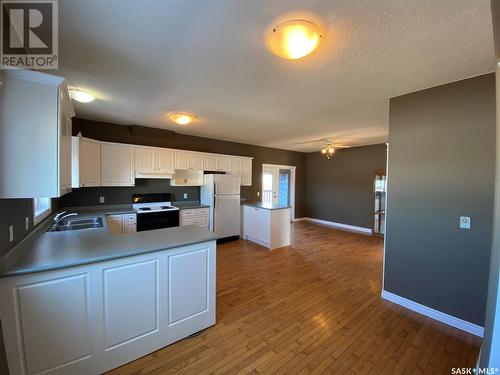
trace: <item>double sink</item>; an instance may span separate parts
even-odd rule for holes
[[[53,232],[70,231],[88,229],[97,229],[103,227],[103,219],[100,217],[92,217],[94,218],[71,219],[66,219],[59,222],[53,224],[48,228],[47,232]]]

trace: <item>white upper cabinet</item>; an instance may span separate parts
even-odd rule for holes
[[[189,156],[189,169],[198,170],[203,170],[204,168],[203,154],[199,153],[190,153]]]
[[[244,186],[251,186],[252,184],[252,159],[248,158],[241,158],[241,185]]]
[[[101,143],[90,139],[80,138],[79,141],[79,154],[78,158],[79,162],[78,164],[79,168],[79,179],[78,183],[75,187],[93,187],[101,185]]]
[[[63,78],[39,72],[24,70],[12,70],[0,73],[0,147],[3,157],[0,158],[0,198],[59,197],[71,190],[71,119],[74,113],[66,84]]]
[[[231,160],[231,166],[230,173],[236,175],[241,175],[241,159],[238,157],[232,157]]]
[[[252,158],[228,155],[224,155],[144,146],[102,142],[82,137],[73,137],[75,145],[73,155],[73,187],[108,186],[133,186],[136,178],[160,178],[171,179],[171,186],[200,186],[204,181],[199,179],[200,174],[190,172],[200,172],[203,178],[203,171],[221,171],[241,176],[241,184],[247,186],[252,185]],[[182,171],[189,172],[183,174]]]
[[[174,170],[174,151],[166,149],[158,149],[157,152],[157,169],[160,171],[165,172],[169,172]]]
[[[174,163],[175,169],[189,169],[189,152],[185,151],[175,151],[175,159]]]
[[[206,154],[203,156],[204,162],[204,168],[202,168],[206,171],[217,171],[217,155],[211,154]]]
[[[155,170],[156,164],[156,160],[157,154],[155,149],[146,147],[143,148],[137,147],[135,149],[135,171],[144,172],[150,172]]]
[[[218,156],[217,157],[217,170],[220,171],[229,172],[231,169],[231,158],[230,156],[220,155]]]
[[[135,186],[134,151],[134,147],[126,145],[109,143],[101,143],[101,186]]]
[[[71,117],[73,116],[72,107],[67,105],[61,105],[60,102],[58,112],[58,119],[59,127],[58,125],[59,148],[59,177],[60,195],[63,195],[72,190],[72,122]],[[59,87],[59,98],[65,98],[65,92]]]
[[[167,149],[148,147],[135,147],[135,176],[138,178],[168,178],[174,169],[174,152]]]

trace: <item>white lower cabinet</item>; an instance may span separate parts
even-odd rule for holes
[[[207,229],[208,229],[209,219],[209,208],[184,209],[180,209],[179,222],[180,220],[180,226],[191,225],[198,225]]]
[[[276,209],[270,209],[262,208],[246,205],[243,206],[243,238],[257,243],[271,249],[277,248],[290,245],[290,208]]]
[[[123,214],[120,213],[116,214],[112,214],[106,215],[106,224],[107,222],[109,232],[112,234],[131,233],[136,232],[136,220],[137,216],[136,213],[127,213]]]
[[[0,316],[10,375],[29,374],[87,375],[102,373],[152,352],[210,326],[215,324],[215,275],[216,257],[215,240],[184,247],[60,270],[0,279]]]

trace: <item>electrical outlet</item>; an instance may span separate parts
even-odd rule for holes
[[[25,229],[26,231],[29,230],[29,217],[25,217]]]
[[[104,196],[100,196],[99,199],[99,203],[105,203],[105,197]]]
[[[14,238],[14,229],[13,225],[10,225],[9,228],[9,241],[12,242],[13,242]]]
[[[460,229],[471,229],[471,218],[467,216],[460,216]]]
[[[186,193],[183,194],[184,199],[187,199],[188,198],[188,194]]]
[[[257,197],[260,197],[260,193],[261,192],[257,191]]]

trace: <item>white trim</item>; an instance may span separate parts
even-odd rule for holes
[[[290,215],[291,221],[295,220],[296,194],[295,192],[296,188],[296,166],[284,165],[273,164],[269,164],[263,163],[262,166],[262,172],[261,179],[263,174],[264,168],[269,168],[286,169],[290,170],[290,207],[291,205]],[[261,201],[263,197],[262,194]]]
[[[283,165],[273,164],[269,164],[263,163],[262,166],[265,167],[275,167],[283,169],[288,169],[295,170],[296,168],[296,166]]]
[[[51,198],[47,198],[48,200],[48,207],[43,211],[37,214],[36,209],[36,199],[38,198],[33,198],[33,225],[35,226],[38,224],[51,214],[52,210],[52,203]]]
[[[382,290],[381,297],[384,299],[404,307],[448,325],[469,333],[479,337],[483,337],[484,329],[483,327],[431,308],[413,301],[384,290]]]
[[[300,217],[302,218],[297,218],[292,221],[307,221],[327,226],[332,227],[338,229],[350,231],[357,232],[365,234],[372,234],[372,228],[368,228],[351,225],[340,223],[324,220],[314,218],[304,217]]]
[[[383,260],[382,279],[382,290],[384,290],[385,280],[385,258],[386,254],[387,234],[388,211],[389,183],[389,143],[386,143],[386,187],[385,206],[384,210],[385,210],[384,238],[383,249],[383,257],[382,262]]]

